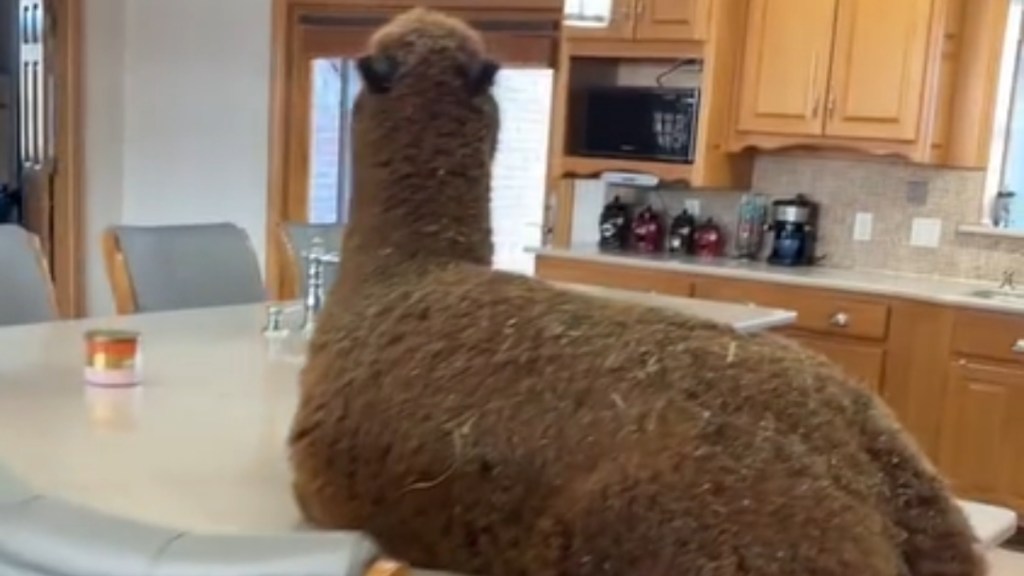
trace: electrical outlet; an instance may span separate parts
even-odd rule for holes
[[[684,200],[684,207],[687,212],[694,216],[699,216],[701,209],[701,203],[699,199],[691,199],[693,198]]]
[[[910,243],[911,246],[932,248],[937,248],[940,243],[942,224],[942,220],[935,218],[913,218],[912,225]]]
[[[872,240],[873,230],[873,214],[869,212],[857,212],[855,216],[853,236],[854,241],[866,242]]]

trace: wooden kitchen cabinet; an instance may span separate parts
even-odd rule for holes
[[[847,374],[877,394],[881,393],[886,355],[885,349],[881,345],[838,340],[800,334],[791,334],[786,334],[806,348],[821,354],[840,367]]]
[[[676,40],[701,40],[706,38],[706,30],[710,15],[711,0],[637,0],[637,15],[635,36],[639,40],[671,41]]]
[[[880,156],[898,156],[918,163],[983,168],[987,155],[968,145],[991,133],[990,107],[979,100],[979,94],[992,92],[993,74],[964,79],[963,70],[993,69],[998,64],[984,48],[999,31],[983,30],[987,22],[968,19],[972,4],[954,0],[751,0],[746,23],[747,35],[734,85],[734,114],[727,149],[731,151],[799,149],[836,150]]]
[[[535,274],[539,278],[550,281],[600,286],[608,288],[646,292],[673,296],[692,297],[694,288],[692,280],[678,273],[639,267],[624,271],[623,266],[584,261],[537,257]]]
[[[835,0],[751,0],[748,14],[746,43],[744,48],[738,99],[737,130],[745,132],[812,136],[822,134],[823,123],[822,110],[827,90],[836,6]]]
[[[957,492],[965,497],[1002,505],[1024,512],[1024,316],[974,311],[958,311],[954,318],[950,362],[941,419],[938,464]]]
[[[942,419],[939,466],[959,496],[1009,507],[1024,512],[1024,368],[1007,367],[987,362],[961,358],[951,363]]]
[[[889,320],[889,306],[885,303],[844,293],[766,283],[725,279],[697,279],[694,294],[696,298],[749,304],[796,311],[797,319],[793,328],[807,332],[829,336],[875,340],[883,340],[887,336]]]
[[[929,46],[933,0],[752,0],[748,20],[748,37],[740,82],[737,130],[769,134],[893,140],[914,140],[917,136]]]
[[[842,0],[838,3],[824,133],[828,136],[912,141],[917,137],[924,89],[934,0]]]
[[[676,41],[701,40],[706,38],[712,0],[612,0],[609,25],[602,28],[591,28],[575,26],[565,26],[565,35],[572,39],[649,41]]]

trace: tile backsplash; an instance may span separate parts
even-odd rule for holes
[[[1006,268],[1024,269],[1024,239],[1006,238],[956,233],[959,224],[980,222],[981,216],[981,198],[984,176],[980,171],[934,168],[892,161],[828,159],[779,155],[761,155],[756,160],[752,190],[776,198],[791,197],[799,192],[820,203],[819,254],[826,256],[822,264],[830,267],[871,269],[976,279],[997,279]],[[710,216],[723,223],[731,230],[734,226],[737,203],[743,191],[664,190],[657,193],[605,188],[599,181],[579,181],[577,185],[574,219],[573,243],[596,243],[597,222],[602,205],[616,193],[635,202],[651,202],[656,207],[665,206],[670,214],[678,213],[688,198],[701,200],[701,216]],[[910,238],[914,218],[934,218],[942,222],[938,248],[911,246]],[[854,220],[856,212],[870,212],[873,216],[872,238],[868,241],[853,241]]]

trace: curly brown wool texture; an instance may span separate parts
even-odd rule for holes
[[[977,576],[985,572],[965,519],[943,484],[884,408],[824,359],[772,335],[740,336],[728,329],[663,310],[613,303],[559,291],[539,282],[490,270],[489,179],[499,120],[492,96],[467,90],[467,79],[486,57],[480,37],[462,23],[434,12],[419,10],[401,16],[375,35],[369,53],[395,65],[396,74],[384,92],[360,94],[355,113],[355,194],[339,278],[321,317],[302,376],[301,401],[290,438],[297,499],[306,517],[319,527],[366,529],[391,553],[422,567],[493,576],[672,576],[693,574],[780,576]]]

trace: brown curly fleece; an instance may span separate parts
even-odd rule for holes
[[[434,12],[415,10],[398,17],[375,36],[361,66],[368,87],[355,105],[355,199],[338,282],[329,297],[303,371],[301,401],[290,438],[297,500],[308,519],[319,527],[367,529],[390,552],[419,566],[487,576],[740,576],[977,576],[986,572],[965,519],[940,480],[881,404],[820,357],[772,335],[743,336],[723,327],[667,311],[605,301],[557,290],[539,281],[490,270],[489,180],[498,126],[497,107],[488,90],[491,77],[480,37],[462,23]]]

